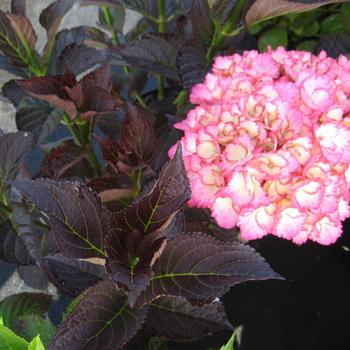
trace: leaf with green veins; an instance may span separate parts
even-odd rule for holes
[[[261,51],[266,51],[269,45],[273,48],[271,49],[276,49],[277,47],[282,46],[286,47],[288,44],[288,33],[286,28],[284,27],[277,26],[273,28],[264,33],[260,36],[258,44],[260,52]]]
[[[148,319],[149,323],[156,332],[163,337],[169,340],[193,341],[207,335],[220,330],[227,329],[232,330],[232,327],[225,314],[224,308],[221,302],[217,301],[200,306],[193,305],[185,299],[179,297],[163,296],[151,302]]]
[[[28,345],[28,350],[45,350],[43,343],[42,343],[39,335],[38,334]]]
[[[143,305],[163,295],[170,295],[206,302],[212,298],[219,297],[227,291],[233,285],[251,280],[281,279],[254,249],[246,245],[221,242],[211,237],[196,233],[194,234],[182,234],[168,240],[163,253],[155,263],[153,269],[154,274],[148,287],[140,296],[137,303]]]
[[[113,214],[113,218],[114,224],[122,230],[128,232],[135,229],[145,233],[153,232],[163,226],[173,214],[183,207],[183,206],[190,198],[190,187],[186,172],[182,158],[181,146],[179,146],[173,158],[162,169],[158,180],[149,188],[147,192],[143,194],[129,207]]]
[[[11,184],[19,190],[25,199],[33,203],[36,207],[47,215],[61,253],[68,257],[74,258],[105,257],[103,240],[108,229],[108,220],[109,214],[102,204],[97,194],[93,193],[86,185],[75,182],[61,181],[57,181],[46,179],[38,179],[31,181],[12,181]]]
[[[23,316],[30,315],[36,315],[43,316],[47,311],[52,300],[52,296],[50,295],[39,293],[22,293],[18,294],[12,295],[4,299],[0,304],[0,315],[2,319],[5,326],[13,329],[15,325],[16,319]]]
[[[25,340],[18,336],[10,329],[4,326],[0,319],[0,350],[27,350],[28,348],[28,344]]]
[[[23,68],[28,67],[32,60],[33,51],[36,40],[36,35],[32,26],[28,19],[19,15],[7,14],[0,10],[0,51],[2,51],[8,62],[14,66]]]
[[[116,350],[121,349],[137,332],[141,327],[146,318],[147,312],[147,308],[137,309],[133,309],[129,307],[127,298],[119,294],[115,285],[108,280],[104,280],[89,289],[75,309],[68,316],[58,328],[56,333],[48,348],[51,350],[76,350],[85,349]]]

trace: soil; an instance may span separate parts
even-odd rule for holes
[[[343,350],[350,349],[350,220],[344,223],[344,235],[336,244],[329,246],[322,246],[312,243],[297,246],[287,241],[272,237],[268,237],[251,243],[265,258],[276,272],[285,277],[284,281],[274,281],[250,282],[233,287],[223,298],[229,319],[235,327],[240,327],[239,345],[234,350]],[[180,350],[195,349],[202,350],[212,345],[225,343],[231,334],[224,332],[213,337],[204,339],[194,347],[193,345],[174,345],[172,349]]]

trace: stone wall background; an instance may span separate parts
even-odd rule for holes
[[[27,286],[15,271],[15,267],[5,263],[0,262],[0,300],[12,294],[28,291],[38,291]],[[0,129],[6,132],[16,131],[15,116],[15,110],[13,106],[1,93],[1,89],[4,83],[17,77],[9,73],[0,69]],[[97,6],[86,6],[88,7],[73,8],[63,19],[60,29],[64,29],[84,25],[96,25],[98,18],[98,10]],[[55,0],[27,0],[27,15],[30,19],[38,36],[38,40],[36,46],[37,50],[40,52],[46,41],[46,32],[40,25],[39,20],[39,16],[42,10]],[[139,18],[138,14],[131,11],[127,11],[126,16],[126,23],[123,31],[126,32],[136,24]],[[0,9],[6,11],[10,11],[10,0],[0,0]],[[50,284],[48,292],[55,295],[55,288]]]

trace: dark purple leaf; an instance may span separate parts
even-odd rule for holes
[[[210,6],[209,8],[208,0],[192,0],[191,16],[193,31],[195,38],[199,39],[202,44],[209,47],[211,43],[215,29],[215,27],[211,17]]]
[[[41,12],[39,20],[41,25],[47,30],[48,41],[53,40],[56,33],[60,25],[62,18],[64,17],[77,1],[78,0],[56,0],[48,6]]]
[[[23,293],[19,294],[12,295],[4,299],[0,304],[0,313],[3,323],[7,328],[12,328],[16,318],[22,317],[26,315],[34,315],[43,316],[48,309],[52,300],[52,296],[50,295],[39,293]]]
[[[44,272],[41,268],[41,267],[34,265],[20,265],[22,266],[18,266],[17,271],[19,275],[27,286],[31,287],[31,288],[43,290],[47,290],[48,286],[48,280],[45,273]]]
[[[93,27],[82,26],[74,28],[63,30],[58,33],[55,40],[55,44],[52,50],[50,61],[49,70],[50,75],[62,74],[66,71],[64,71],[61,63],[59,64],[60,59],[64,59],[65,53],[67,56],[66,60],[70,54],[72,47],[78,47],[82,45],[86,45],[90,46],[97,45],[101,45],[101,42],[107,41],[107,37],[105,33]],[[68,49],[68,53],[64,50]],[[70,70],[74,71],[73,69]]]
[[[193,341],[204,336],[220,330],[227,329],[232,330],[232,327],[225,314],[224,308],[221,302],[217,301],[201,306],[195,306],[185,299],[179,297],[163,296],[151,302],[148,320],[150,324],[158,334],[167,339],[177,341]]]
[[[207,301],[223,294],[233,285],[247,281],[255,280],[280,279],[279,275],[275,273],[259,254],[252,248],[246,245],[225,243],[218,241],[212,237],[198,234],[185,234],[179,235],[167,242],[163,253],[156,262],[153,268],[154,274],[149,285],[145,291],[141,293],[138,304],[146,303],[162,295],[169,295],[182,297],[188,299]]]
[[[27,67],[29,63],[28,50],[32,50],[36,40],[36,36],[32,26],[27,18],[17,15],[8,15],[0,10],[0,49],[6,58],[7,62],[17,67]]]
[[[122,231],[118,229],[113,225],[114,229],[109,231],[105,243],[108,257],[106,263],[107,271],[111,273],[113,277],[113,281],[118,285],[118,287],[128,293],[129,304],[132,306],[135,305],[136,300],[139,295],[148,285],[153,274],[152,269],[154,264],[163,251],[166,243],[163,238],[159,238],[154,233],[149,235],[144,239],[143,235],[140,231],[136,230],[129,232]]]
[[[234,10],[239,0],[215,0],[212,6],[211,11],[214,18],[216,20],[223,24],[227,21],[229,17]]]
[[[56,70],[59,72],[63,72],[69,69],[77,75],[83,73],[97,65],[103,65],[107,63],[109,56],[109,49],[97,49],[93,47],[89,47],[85,45],[77,45],[73,44],[73,45],[67,47],[62,53],[59,58]]]
[[[128,64],[129,65],[154,74],[159,74],[170,79],[177,80],[178,78],[176,70],[176,59],[177,51],[182,41],[180,37],[167,35],[160,35],[150,34],[138,40],[135,40],[129,43],[116,48],[114,48]]]
[[[328,56],[336,58],[340,55],[348,55],[350,51],[350,35],[347,35],[343,33],[337,33],[339,34],[330,35],[322,38],[319,42],[316,48],[316,53],[318,53],[323,50],[327,51]]]
[[[190,188],[183,162],[181,154],[181,148],[179,146],[174,158],[164,166],[159,176],[159,180],[155,183],[148,193],[144,194],[139,200],[129,207],[113,215],[115,224],[121,229],[129,232],[135,229],[145,233],[152,232],[158,229],[167,222],[169,218],[183,206],[190,198]]]
[[[73,87],[76,83],[75,76],[69,72],[62,75],[55,76],[39,77],[35,77],[29,80],[18,80],[16,81],[18,85],[31,95],[36,98],[44,100],[61,109],[67,112],[71,117],[75,117],[76,113],[76,107],[72,101],[70,100],[65,88]]]
[[[101,202],[97,195],[90,190],[87,186],[75,182],[59,181],[55,181],[47,179],[38,179],[34,181],[13,181],[11,184],[19,190],[25,199],[33,203],[36,207],[47,215],[58,245],[59,251],[67,257],[76,258],[105,257],[103,242],[106,233],[108,229],[108,214],[102,206]]]
[[[206,51],[202,44],[196,39],[190,39],[183,44],[180,48],[178,52],[177,61],[177,68],[181,83],[185,89],[191,89],[194,85],[203,81],[205,76],[207,72],[207,66]]]
[[[46,176],[53,178],[67,178],[86,177],[93,176],[93,171],[89,163],[85,157],[85,153],[81,151],[80,147],[76,146],[72,140],[68,140],[60,145],[59,147],[52,150],[45,159],[45,160],[42,166],[41,175]]]
[[[47,137],[51,135],[59,124],[62,118],[63,112],[59,109],[54,107],[45,101],[36,99],[29,96],[23,99],[18,108],[16,114],[16,125],[19,130],[28,131],[32,132],[36,140],[39,144],[47,139]]]
[[[26,47],[27,47],[34,52],[34,48],[37,40],[37,36],[32,25],[30,21],[27,17],[17,14],[9,14],[7,15],[11,23],[12,27],[15,32],[17,35],[21,43],[26,51],[27,56],[28,54]]]
[[[51,343],[47,350],[77,350],[84,349],[113,350],[121,349],[137,332],[141,327],[146,317],[147,311],[145,308],[141,309],[131,309],[128,305],[128,299],[118,294],[116,286],[108,280],[104,280],[89,289],[80,302],[59,327]]]
[[[26,157],[32,149],[33,145],[33,139],[32,135],[26,132],[17,132],[15,133],[11,133],[0,136],[0,184],[6,180],[10,180],[14,179],[20,166],[22,165]]]
[[[23,16],[26,16],[26,0],[12,0],[11,3],[11,13]]]
[[[75,297],[83,291],[93,285],[102,278],[105,274],[104,266],[81,260],[75,260],[67,258],[59,254],[43,257],[42,265],[50,281],[61,291]]]
[[[0,223],[0,259],[12,264],[21,265],[31,264],[33,261],[28,253],[26,248],[24,244],[21,239],[19,239],[16,233],[13,229],[12,224],[7,220]]]
[[[130,104],[128,104],[126,108],[126,115],[121,130],[120,145],[123,150],[128,153],[133,153],[142,161],[147,162],[154,152],[155,136],[151,120],[152,115],[146,111]]]

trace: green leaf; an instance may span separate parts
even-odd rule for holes
[[[350,20],[349,22],[350,14],[350,3],[344,3],[341,5],[340,16],[340,20],[347,33],[350,33]]]
[[[23,339],[16,335],[13,331],[6,327],[0,322],[0,350],[27,350],[28,348],[28,343]]]
[[[320,31],[322,36],[323,35],[327,35],[339,33],[344,32],[344,28],[340,18],[340,14],[338,13],[336,14],[332,14],[327,17],[321,24]]]
[[[168,240],[163,253],[155,263],[153,269],[154,274],[146,290],[142,292],[137,303],[141,305],[163,295],[174,296],[203,301],[207,301],[212,298],[219,297],[227,291],[233,285],[251,280],[280,279],[279,275],[275,273],[259,254],[252,248],[246,245],[221,242],[210,236],[197,233],[193,234],[181,234]]]
[[[247,12],[246,19],[247,24],[250,25],[270,19],[276,17],[290,13],[297,12],[303,12],[311,10],[319,7],[325,5],[335,3],[342,2],[342,0],[324,0],[314,1],[311,3],[303,3],[300,1],[274,0],[256,0]]]
[[[53,336],[55,331],[55,328],[49,319],[46,319],[37,315],[24,315],[26,316],[19,317],[15,324],[13,329],[18,335],[22,337],[28,341],[32,340],[33,338],[39,335],[43,345],[48,346],[49,342]]]
[[[87,349],[110,350],[116,350],[120,349],[135,335],[142,325],[146,317],[147,311],[145,308],[141,309],[131,309],[128,304],[128,300],[123,296],[118,294],[118,290],[114,284],[108,280],[104,280],[89,289],[78,305],[68,316],[59,327],[49,347],[50,350],[76,350]]]
[[[286,28],[284,27],[277,26],[264,33],[260,36],[258,44],[260,52],[261,51],[266,51],[268,46],[272,46],[272,49],[276,49],[277,47],[282,46],[286,47],[288,44],[288,33]]]
[[[217,301],[200,306],[193,305],[185,299],[177,297],[163,296],[150,303],[149,318],[148,316],[149,323],[158,334],[170,340],[181,341],[193,341],[214,332],[225,329],[233,329],[225,314],[224,308],[221,302]]]
[[[45,350],[43,343],[42,343],[39,335],[32,340],[28,346],[28,350]]]
[[[315,40],[306,40],[297,45],[296,48],[298,50],[313,52],[315,48],[317,45],[317,41]]]
[[[108,229],[108,212],[104,209],[98,196],[89,189],[86,185],[74,182],[62,181],[55,181],[47,179],[39,179],[32,181],[13,181],[11,184],[21,192],[25,199],[33,203],[37,208],[45,213],[49,218],[49,222],[52,227],[60,252],[68,257],[75,258],[105,257],[103,240]]]
[[[19,294],[12,295],[4,299],[0,304],[0,316],[2,319],[5,326],[13,329],[15,325],[16,319],[28,315],[34,315],[43,316],[48,309],[52,300],[52,296],[47,294],[37,293],[23,293]]]
[[[219,349],[222,350],[234,350],[233,345],[234,347],[234,343],[235,333],[233,333],[233,334],[226,345],[224,345]]]

